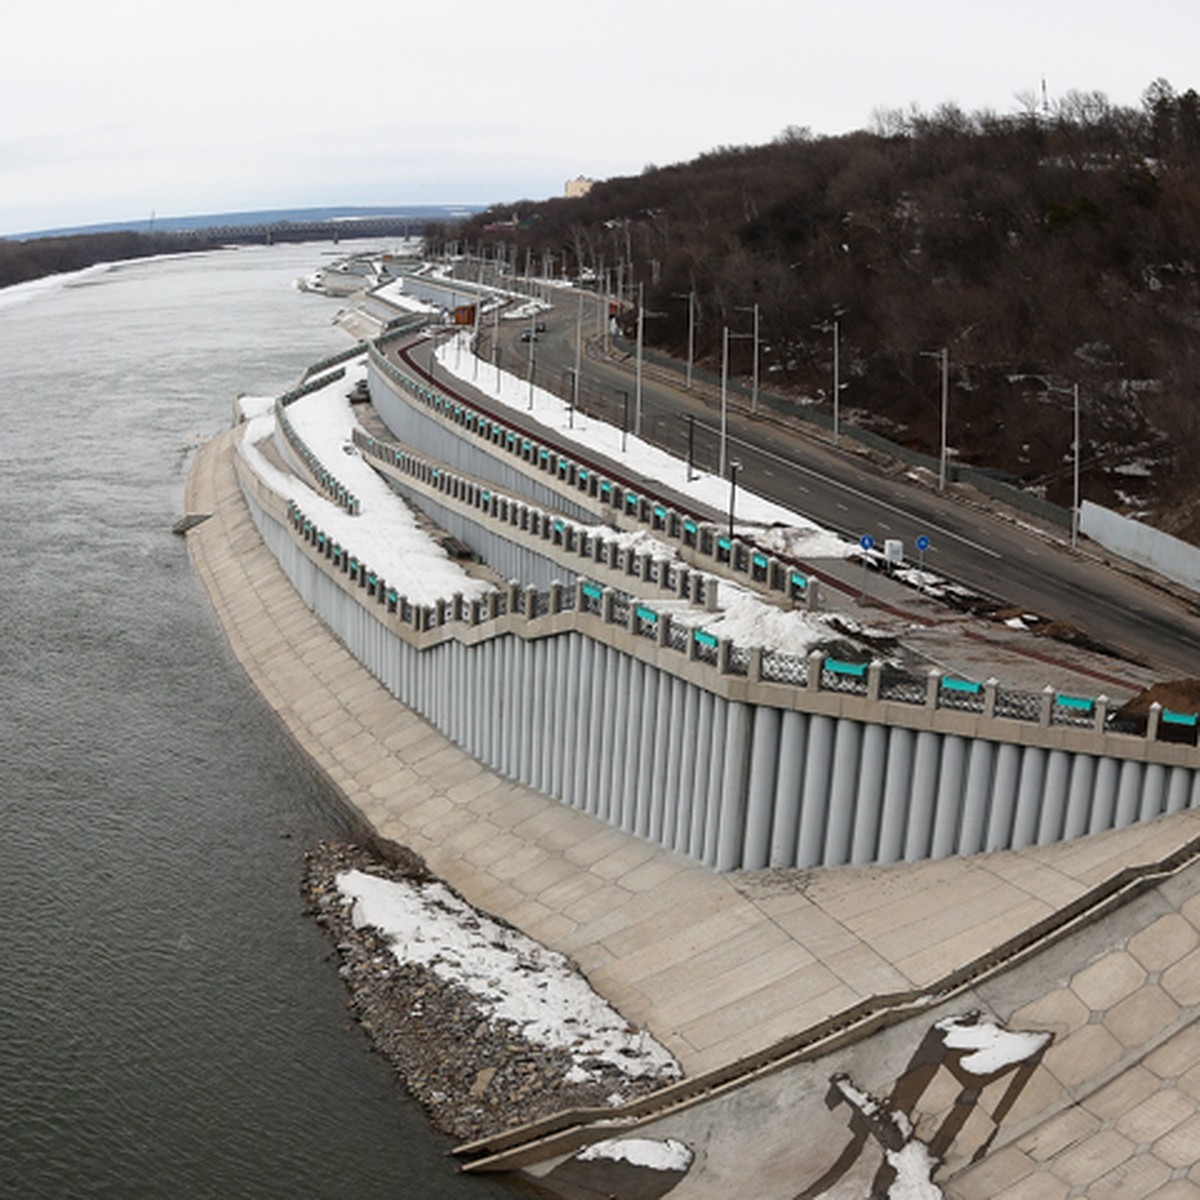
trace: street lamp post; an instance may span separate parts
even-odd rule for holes
[[[839,321],[836,316],[833,321],[833,444],[838,445],[839,437],[840,393],[839,362],[840,342]]]
[[[728,537],[732,541],[734,534],[735,504],[736,498],[737,476],[742,467],[740,461],[733,459],[730,463],[730,493],[728,519]]]
[[[532,410],[534,402],[534,382],[535,360],[536,328],[536,305],[531,305],[530,325],[528,335],[529,352],[528,361],[529,392],[528,409]]]
[[[1081,506],[1080,487],[1081,457],[1080,400],[1080,388],[1077,382],[1070,388],[1058,387],[1050,383],[1043,375],[1022,375],[1008,376],[1010,382],[1033,378],[1041,381],[1046,391],[1072,395],[1073,410],[1073,495],[1070,546],[1073,550],[1077,548]]]
[[[500,359],[499,330],[499,314],[501,305],[498,302],[494,309],[493,332],[493,351],[496,369],[496,384],[497,392],[499,392],[501,384]]]
[[[759,386],[760,307],[757,302],[752,306],[740,306],[739,310],[753,312],[753,363],[751,409],[751,414],[756,414],[757,410]]]
[[[579,292],[578,303],[575,354],[575,364],[573,376],[572,398],[569,414],[569,428],[574,428],[574,417],[579,401],[582,344],[583,314],[583,291]]]
[[[721,399],[718,475],[723,477],[726,472],[728,433],[728,386],[729,364],[729,343],[731,338],[753,336],[749,334],[735,334],[730,332],[728,326],[723,326],[722,345]]]
[[[672,293],[673,298],[688,299],[688,353],[686,367],[685,390],[692,390],[695,337],[695,288],[686,293]]]
[[[944,347],[937,352],[920,352],[921,356],[940,359],[941,369],[941,429],[938,491],[944,492],[947,472],[948,445],[947,441],[949,384],[948,373],[948,348]]]
[[[1079,386],[1077,382],[1073,385],[1073,422],[1074,444],[1073,483],[1073,510],[1071,532],[1071,548],[1076,550],[1080,517],[1080,458],[1081,450],[1080,427],[1080,407]]]
[[[635,433],[640,437],[641,423],[642,399],[644,316],[644,283],[638,282],[638,306],[636,332],[635,405]]]
[[[621,389],[616,389],[618,395],[623,396],[623,409],[622,442],[621,447],[623,453],[627,450],[627,437],[629,425],[629,391]]]
[[[718,475],[723,476],[725,471],[727,444],[728,382],[729,328],[724,325],[722,337],[722,354],[720,424]]]
[[[840,393],[841,389],[840,376],[840,310],[837,310],[831,321],[814,324],[811,328],[824,332],[833,332],[833,352],[832,367],[833,385],[832,408],[832,437],[834,445],[838,446],[840,435]]]
[[[481,332],[483,300],[482,275],[482,259],[479,266],[480,281],[476,303],[474,327],[472,340],[473,358],[473,380],[478,381],[479,353],[479,345]]]
[[[642,415],[644,340],[644,322],[647,317],[652,318],[665,316],[663,312],[644,310],[644,284],[639,282],[638,291],[636,335],[635,392],[634,419],[634,433],[640,437],[642,421]]]

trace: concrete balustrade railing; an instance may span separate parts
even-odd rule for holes
[[[302,377],[301,384],[320,376],[334,368],[343,365],[365,354],[362,345],[356,344],[342,351],[330,355],[310,365],[305,371]],[[410,321],[408,332],[413,331],[419,324],[415,326]]]
[[[294,501],[285,501],[282,516],[293,534],[329,572],[342,575],[363,602],[377,605],[393,633],[409,639],[420,633],[422,647],[462,634],[461,626],[482,627],[507,617],[503,632],[528,637],[546,636],[547,631],[534,626],[542,618],[571,613],[580,618],[574,626],[592,637],[612,641],[593,626],[615,627],[655,647],[655,664],[672,670],[671,654],[708,668],[711,678],[693,679],[712,691],[784,707],[813,708],[812,699],[824,695],[823,711],[852,712],[856,719],[878,720],[1008,740],[1029,742],[1032,729],[1053,731],[1046,745],[1070,744],[1127,755],[1139,744],[1153,743],[1161,725],[1161,708],[1155,707],[1144,738],[1109,729],[1107,697],[1085,698],[1061,693],[1048,686],[1038,693],[1005,688],[996,680],[968,681],[933,670],[920,676],[879,661],[846,662],[817,649],[805,658],[770,648],[740,646],[631,594],[581,577],[573,589],[556,586],[544,591],[512,583],[486,603],[465,604],[459,595],[433,606],[416,606],[357,555],[318,527]],[[549,540],[554,521],[526,505],[504,501],[495,507],[499,519]],[[666,592],[676,595],[697,577],[685,567],[660,563]],[[412,461],[413,471],[444,479],[445,475],[419,461]],[[1170,761],[1191,747],[1162,745]],[[639,555],[627,552],[632,574],[640,574]],[[517,615],[531,625],[527,630],[511,622]],[[604,540],[594,536],[591,541],[603,554]],[[585,555],[596,553],[591,544],[580,542]],[[1071,734],[1080,735],[1073,744],[1062,740]],[[769,694],[779,688],[794,695]],[[623,552],[613,544],[614,557]]]
[[[662,644],[719,667],[725,675],[833,693],[865,696],[870,700],[947,712],[960,712],[1043,727],[1077,728],[1121,739],[1131,737],[1131,730],[1109,730],[1107,697],[1077,697],[1048,687],[1037,693],[1004,687],[998,680],[970,681],[932,671],[924,678],[878,662],[843,663],[817,652],[808,661],[767,648],[747,648],[728,643],[719,651],[718,639],[686,622],[659,615],[618,588],[611,593],[620,617],[607,623],[628,626],[630,606],[661,630]],[[356,429],[353,442],[389,473],[402,475],[428,492],[472,510],[510,538],[523,535],[561,563],[574,554],[595,574],[597,568],[657,584],[663,593],[715,610],[716,582],[684,565],[633,550],[614,540],[505,495]],[[368,581],[368,595],[375,596],[377,575],[315,526],[295,505],[289,505],[289,524],[356,582]],[[1146,740],[1155,741],[1164,724],[1195,731],[1197,715],[1168,712],[1165,719],[1156,705],[1145,728]],[[526,441],[525,461],[541,460],[550,454]],[[390,612],[409,602],[395,592],[392,599],[384,598]],[[425,614],[416,628],[433,630],[441,623]],[[822,660],[817,685],[812,689],[812,661]],[[306,447],[316,470],[329,475]],[[716,543],[729,549],[729,539],[715,537]],[[582,583],[595,595],[595,580]],[[509,612],[502,600],[499,616]],[[503,441],[514,435],[505,429]],[[324,387],[332,377],[317,381]]]
[[[319,457],[307,444],[295,429],[284,408],[278,407],[276,413],[276,424],[287,445],[292,451],[299,467],[316,487],[327,494],[333,501],[352,515],[357,515],[361,509],[360,501],[321,461]]]
[[[580,527],[431,463],[426,459],[357,431],[354,443],[378,463],[384,474],[407,479],[420,492],[470,511],[500,535],[534,547],[574,574],[587,573],[594,579],[630,577],[657,584],[659,591],[716,610],[715,581],[681,564],[627,548],[589,527]],[[1047,688],[1038,693],[1004,687],[998,680],[972,681],[932,672],[928,679],[879,663],[840,663],[830,658],[825,668],[826,691],[864,694],[872,698],[1052,726],[1080,727],[1102,733],[1109,729],[1108,697],[1079,697]],[[749,663],[757,663],[760,681],[800,684],[806,677],[801,659],[766,648],[734,647],[730,647],[731,674],[750,674]],[[1196,715],[1167,712],[1146,734],[1153,737],[1164,723],[1195,730]],[[669,618],[663,621],[664,637],[671,639]],[[1127,726],[1118,733],[1135,732]]]
[[[469,517],[473,526],[543,556],[571,575],[583,573],[617,585],[632,578],[655,587],[660,591],[714,611],[717,598],[717,580],[666,556],[640,552],[628,546],[623,538],[604,527],[582,525],[505,494],[478,481],[433,464],[430,460],[356,430],[353,443],[372,460],[378,471],[419,501],[434,501],[439,509]]]
[[[446,394],[434,385],[413,377],[392,363],[375,344],[370,349],[370,365],[402,396],[421,405],[428,413],[455,430],[457,436],[467,437],[516,462],[530,475],[571,501],[586,502],[598,518],[621,527],[642,529],[671,545],[686,560],[736,578],[750,586],[803,601],[815,608],[817,601],[817,581],[801,567],[765,553],[740,537],[723,534],[715,524],[683,511],[610,476],[604,470],[542,442]]]

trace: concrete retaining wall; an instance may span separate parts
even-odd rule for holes
[[[698,659],[695,641],[673,646],[671,625],[635,602],[618,614],[611,590],[594,610],[584,603],[583,583],[569,602],[513,587],[503,612],[449,602],[433,616],[385,597],[383,583],[337,566],[285,504],[239,461],[239,476],[257,527],[301,595],[388,689],[479,760],[533,788],[720,869],[889,862],[1042,844],[1145,820],[1200,803],[1200,780],[1193,748],[1112,735],[1094,727],[1048,724],[1019,722],[985,714],[881,699],[877,669],[865,691],[846,690],[816,662],[798,686],[763,680],[761,665],[731,670],[728,647],[719,646],[710,661]]]

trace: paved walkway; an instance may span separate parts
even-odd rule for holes
[[[191,553],[236,656],[304,752],[380,833],[411,846],[470,901],[574,959],[601,993],[633,1022],[650,1028],[693,1075],[770,1045],[871,995],[927,985],[1047,916],[1123,867],[1160,860],[1200,832],[1200,813],[1193,812],[1063,845],[919,864],[784,872],[716,873],[524,788],[482,767],[389,695],[307,609],[257,535],[232,474],[230,432],[201,449],[187,482],[186,511],[214,514],[188,534]],[[1045,1143],[1018,1160],[1005,1152],[1012,1174],[980,1197],[1027,1178],[1052,1158]],[[1079,1195],[1068,1190],[1014,1190],[1012,1196]],[[1200,1157],[1200,1129],[1185,1141],[1193,1161]],[[1099,1113],[1087,1129],[1106,1131]],[[1140,1075],[1143,1099],[1152,1083]],[[1189,1042],[1189,1065],[1200,1058]]]

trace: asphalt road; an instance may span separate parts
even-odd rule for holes
[[[1200,599],[1150,584],[1129,568],[1113,569],[1085,539],[1075,554],[1067,546],[1065,532],[1038,531],[1023,517],[962,486],[949,484],[945,494],[914,480],[902,468],[886,469],[815,434],[730,409],[727,456],[742,463],[737,483],[853,538],[869,533],[880,547],[886,538],[901,539],[908,561],[917,561],[916,537],[928,537],[925,566],[1004,604],[1077,627],[1093,639],[1155,669],[1163,678],[1200,677]],[[643,375],[641,428],[644,435],[686,458],[690,439],[697,466],[717,470],[720,407],[682,389],[682,363],[677,387]],[[566,394],[576,359],[575,336],[579,320],[575,294],[564,294],[544,319],[547,327],[534,344],[535,381]],[[618,363],[582,358],[581,389],[586,407],[605,409],[607,418],[619,425],[628,411],[631,428],[636,417],[634,363]],[[526,323],[502,322],[499,334],[501,366],[524,376],[528,371],[529,345],[519,340]],[[594,334],[597,323],[594,297],[585,298],[584,334]]]

